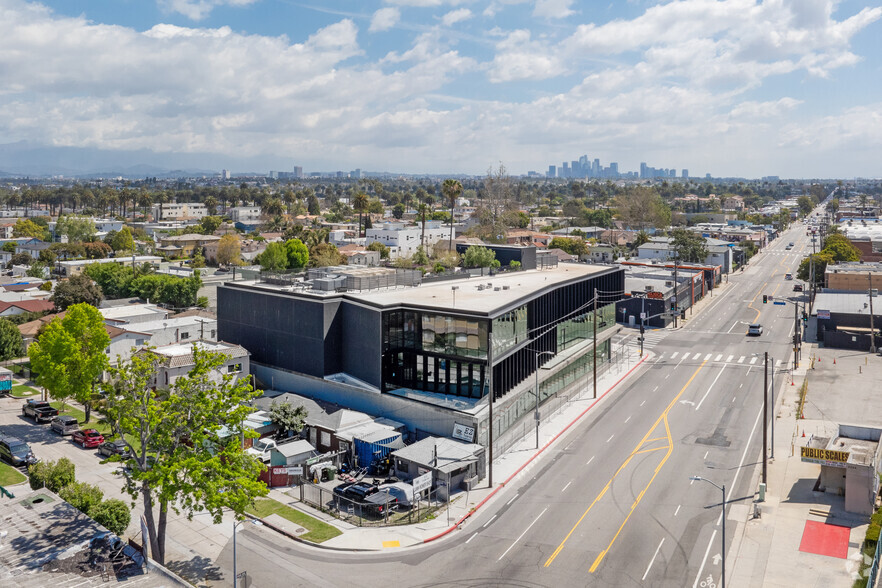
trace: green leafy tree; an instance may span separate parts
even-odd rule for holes
[[[375,241],[367,245],[366,249],[372,251],[376,251],[380,253],[380,259],[388,259],[390,254],[390,249],[381,242],[379,241]]]
[[[253,438],[257,435],[243,424],[252,409],[246,404],[261,393],[252,389],[249,378],[237,378],[232,374],[221,374],[220,369],[225,362],[225,355],[204,350],[194,346],[194,366],[186,376],[179,377],[170,390],[154,390],[151,385],[156,375],[158,356],[149,352],[139,353],[112,370],[109,382],[104,385],[106,396],[106,419],[115,435],[124,440],[133,455],[124,461],[125,491],[134,499],[142,497],[151,553],[158,563],[164,563],[166,554],[166,534],[169,512],[184,513],[189,517],[198,512],[208,512],[216,524],[221,522],[224,509],[228,509],[241,516],[256,497],[267,494],[267,487],[257,479],[263,465],[243,451],[241,437]]]
[[[112,248],[106,243],[99,241],[92,242],[87,242],[82,244],[84,256],[90,259],[101,259],[109,257],[110,253],[112,252]]]
[[[66,236],[69,242],[75,243],[89,241],[93,239],[96,232],[96,228],[93,219],[71,215],[66,216],[60,216],[57,222],[55,230],[56,235]]]
[[[14,241],[9,241],[0,246],[0,250],[10,253],[14,253],[15,250],[18,244]]]
[[[28,355],[33,369],[38,375],[36,380],[39,385],[44,387],[52,397],[64,403],[67,398],[72,396],[85,407],[85,423],[89,422],[95,384],[108,365],[106,349],[111,342],[104,325],[103,317],[95,307],[82,303],[70,306],[62,319],[56,318],[45,326],[42,334],[28,349]]]
[[[814,203],[810,197],[802,195],[797,200],[797,204],[801,214],[805,216],[811,213],[814,207]]]
[[[28,470],[30,486],[34,491],[45,487],[51,491],[57,493],[63,488],[71,484],[75,481],[75,464],[66,458],[61,458],[56,461],[42,461],[30,466]]]
[[[426,265],[429,263],[429,259],[422,245],[419,245],[411,260],[413,264],[418,265]]]
[[[13,237],[23,237],[36,238],[45,241],[49,241],[49,233],[48,228],[33,221],[34,220],[24,218],[18,220],[13,227]]]
[[[708,255],[708,251],[705,238],[699,234],[683,229],[674,229],[671,234],[672,239],[671,243],[673,250],[677,253],[677,258],[681,261],[697,263],[703,263]]]
[[[314,194],[310,193],[307,198],[307,207],[309,215],[316,216],[321,214],[320,206],[318,198]]]
[[[299,239],[294,238],[285,242],[285,249],[287,257],[287,266],[292,269],[300,269],[304,267],[309,263],[310,253],[305,244]]]
[[[824,277],[827,265],[835,262],[832,255],[833,254],[823,251],[817,254],[811,255],[803,259],[797,271],[797,278],[802,281],[807,282],[811,282],[812,272],[812,264],[814,267],[814,284],[819,287],[824,285]]]
[[[580,238],[554,237],[549,244],[549,249],[560,249],[571,255],[578,256],[584,255],[588,253],[588,248],[586,242]]]
[[[830,254],[835,262],[854,262],[860,260],[860,252],[847,237],[841,234],[829,234],[824,241],[824,247],[822,251]]]
[[[466,249],[463,255],[462,262],[464,267],[470,268],[481,267],[492,267],[494,261],[496,261],[494,251],[485,247],[474,245]]]
[[[4,361],[24,356],[24,346],[22,336],[16,325],[4,318],[0,318],[0,361]]]
[[[115,498],[106,500],[93,507],[90,517],[113,533],[119,536],[123,536],[131,521],[131,511],[128,505],[123,501]]]
[[[59,281],[50,300],[54,303],[57,309],[63,311],[74,304],[86,303],[96,307],[98,307],[104,298],[101,288],[96,284],[85,274],[80,274],[63,281]]]
[[[406,207],[403,204],[399,203],[393,206],[392,211],[393,217],[400,220],[404,215],[406,211]]]
[[[127,251],[134,251],[134,239],[130,229],[126,225],[122,229],[115,234],[110,244],[114,252]]]
[[[195,269],[202,268],[206,267],[206,261],[204,256],[199,251],[195,251],[193,255],[190,262],[190,267]]]
[[[307,409],[303,405],[295,407],[290,402],[283,402],[279,403],[273,400],[269,411],[270,421],[278,427],[278,437],[287,437],[298,433],[303,429],[308,413]]]
[[[309,253],[309,262],[312,267],[323,267],[341,265],[345,263],[345,258],[339,252],[336,246],[326,242],[322,242],[313,246]]]
[[[217,262],[221,265],[239,265],[241,261],[241,243],[238,235],[232,234],[228,234],[221,237],[218,243],[217,254]]]
[[[368,196],[363,193],[357,193],[353,199],[353,209],[359,214],[359,226],[358,233],[361,237],[362,217],[364,212],[368,210],[370,203]]]
[[[654,188],[640,186],[631,189],[616,196],[614,202],[614,206],[620,219],[631,228],[645,229],[649,227],[661,228],[669,225],[671,220],[671,211],[662,198]]]
[[[88,516],[91,516],[93,509],[103,500],[103,491],[94,485],[83,482],[74,481],[61,489],[59,493],[60,497]]]
[[[213,235],[215,231],[219,228],[222,223],[222,218],[218,216],[206,216],[201,219],[199,233],[206,235]]]
[[[268,244],[265,250],[258,256],[256,260],[264,271],[282,271],[286,269],[288,264],[287,250],[284,244],[277,242],[273,242]]]
[[[16,253],[11,256],[10,261],[7,265],[7,269],[10,269],[14,266],[30,266],[34,261],[30,254],[24,252]]]
[[[46,278],[49,276],[48,271],[47,264],[41,261],[36,261],[32,263],[25,273],[28,277],[42,278]]]

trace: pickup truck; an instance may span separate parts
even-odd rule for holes
[[[35,400],[32,399],[27,401],[22,407],[22,412],[23,416],[31,416],[37,423],[50,421],[59,414],[58,410],[52,407],[48,402]]]
[[[256,439],[251,448],[246,449],[246,453],[255,457],[264,463],[269,463],[271,455],[271,450],[277,448],[277,444],[276,441],[270,438]]]

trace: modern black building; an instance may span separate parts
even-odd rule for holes
[[[615,323],[614,297],[625,288],[622,268],[581,264],[563,264],[552,269],[511,272],[422,284],[419,272],[381,268],[322,268],[300,278],[268,274],[255,281],[226,283],[218,288],[219,339],[241,345],[251,352],[252,369],[263,386],[315,397],[404,422],[416,437],[431,434],[457,437],[487,445],[487,402],[492,388],[498,407],[494,407],[494,438],[531,413],[536,399],[532,392],[538,363],[555,366],[541,370],[541,400],[583,379],[593,366],[593,296],[599,290],[597,364],[609,361],[609,342]]]

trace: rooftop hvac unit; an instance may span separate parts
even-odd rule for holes
[[[494,291],[500,291],[501,289],[500,287],[496,287],[495,286]]]
[[[654,286],[652,285],[646,285],[645,287],[645,291],[650,292],[654,290]]]
[[[479,291],[483,291],[484,290],[484,286],[483,284],[479,284],[477,287],[478,292]]]
[[[510,286],[506,285],[504,287],[503,285],[503,290],[509,290],[510,288]]]

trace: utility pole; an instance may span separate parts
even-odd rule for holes
[[[767,472],[768,450],[768,352],[764,352],[764,377],[763,400],[763,419],[764,423],[763,432],[763,451],[762,474],[762,483],[767,485]]]
[[[488,335],[488,367],[487,378],[489,385],[489,417],[488,430],[489,436],[488,450],[489,456],[488,467],[488,482],[491,489],[493,488],[493,405],[494,401],[493,382],[492,347],[492,318],[489,322]]]
[[[593,306],[593,397],[597,399],[597,315],[598,293],[595,287]]]
[[[800,328],[798,314],[798,309],[799,305],[797,301],[793,304],[794,308],[794,332],[793,336],[794,352],[794,359],[795,367],[798,367],[799,341],[800,337],[799,332]]]
[[[678,268],[677,259],[675,256],[674,261],[674,305],[673,309],[674,317],[674,329],[676,329],[678,324],[679,307],[678,290]]]
[[[871,337],[870,346],[870,353],[876,353],[875,338],[874,322],[873,313],[873,300],[872,277],[872,273],[868,271],[868,283],[869,287],[868,290],[869,300],[870,322]]]

